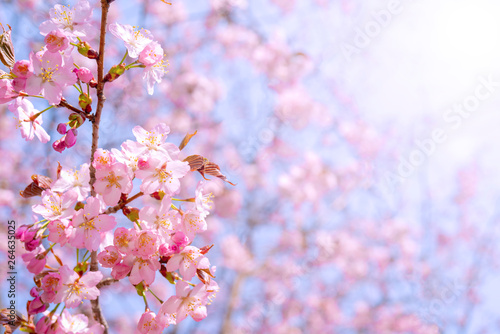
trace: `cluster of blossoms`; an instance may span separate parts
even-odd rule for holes
[[[92,121],[92,99],[91,88],[96,88],[97,84],[91,69],[76,65],[75,61],[82,55],[90,59],[97,59],[99,55],[86,40],[92,40],[98,32],[92,19],[93,11],[88,1],[80,0],[74,8],[58,5],[50,10],[50,19],[40,24],[40,32],[44,37],[44,46],[39,52],[31,52],[28,60],[15,60],[14,53],[9,31],[3,32],[0,59],[10,70],[10,74],[0,71],[0,104],[8,103],[8,109],[15,114],[23,139],[32,140],[35,136],[43,143],[49,142],[50,138],[43,126],[42,114],[53,107],[66,107],[72,111],[68,122],[59,124],[57,131],[64,136],[53,143],[53,148],[59,152],[74,145],[77,137],[77,130],[87,119]],[[110,82],[115,80],[127,70],[134,68],[143,68],[148,93],[153,95],[155,83],[159,83],[166,72],[167,63],[164,59],[164,51],[158,42],[154,41],[151,33],[144,29],[135,32],[132,26],[113,23],[108,26],[109,31],[115,36],[123,40],[127,49],[127,53],[119,64],[112,67],[104,77],[103,82]],[[78,92],[78,109],[69,105],[63,95],[67,87],[74,87]],[[42,97],[51,105],[40,112],[26,97],[31,96]],[[138,59],[127,66],[124,62],[127,56]],[[70,129],[65,128],[69,125]]]
[[[89,164],[83,164],[78,172],[62,168],[56,180],[47,185],[41,193],[41,204],[34,205],[32,211],[44,218],[31,226],[20,226],[15,235],[24,245],[27,252],[23,257],[29,271],[35,275],[37,286],[30,292],[34,298],[28,305],[28,314],[47,313],[36,324],[36,333],[67,333],[64,323],[78,323],[81,329],[74,333],[98,333],[103,331],[86,328],[86,317],[69,321],[67,312],[55,318],[46,311],[51,303],[64,303],[66,308],[76,308],[84,299],[93,300],[99,295],[98,283],[104,278],[100,271],[87,271],[86,260],[79,260],[74,270],[64,263],[58,269],[46,267],[48,253],[56,246],[99,251],[97,257],[99,264],[105,268],[111,268],[111,275],[114,280],[129,279],[130,283],[145,291],[155,282],[155,275],[158,271],[172,283],[176,281],[176,294],[164,302],[157,315],[147,308],[139,322],[138,329],[141,333],[159,333],[168,325],[178,323],[189,315],[198,322],[207,316],[206,306],[219,288],[213,279],[215,270],[205,255],[211,247],[197,248],[191,244],[197,233],[207,230],[206,218],[212,203],[211,196],[203,193],[204,181],[199,182],[194,197],[186,200],[186,207],[182,209],[172,204],[181,187],[180,180],[191,170],[189,162],[179,160],[180,148],[166,141],[170,128],[164,124],[159,124],[149,132],[138,125],[133,130],[136,141],[128,140],[122,144],[121,150],[97,150],[92,163],[96,171],[95,196],[90,196],[89,175]],[[142,195],[149,195],[159,201],[157,207],[146,206],[139,210],[126,205]],[[120,210],[132,223],[130,228],[118,227],[115,217],[110,214]],[[141,179],[140,192],[130,197],[134,179]],[[41,244],[44,237],[51,243],[47,249]],[[195,284],[190,282],[196,276],[201,283]]]
[[[0,320],[11,331],[20,326],[22,331],[34,333],[106,333],[105,322],[90,324],[85,315],[72,315],[67,311],[77,307],[86,300],[97,302],[101,287],[127,278],[144,298],[145,310],[136,327],[140,333],[158,333],[171,324],[177,324],[190,315],[197,322],[207,317],[206,307],[219,289],[214,279],[215,270],[205,255],[212,246],[197,248],[192,243],[197,234],[207,230],[206,218],[211,207],[212,195],[204,195],[204,180],[199,183],[192,198],[182,199],[174,197],[181,191],[181,179],[191,171],[209,174],[225,180],[217,165],[197,155],[181,160],[180,152],[193,135],[187,135],[179,147],[166,141],[170,129],[165,123],[159,123],[150,132],[138,125],[132,130],[136,140],[126,140],[119,150],[96,149],[98,136],[93,135],[91,164],[83,164],[76,172],[59,166],[56,180],[34,174],[32,183],[20,194],[25,197],[41,196],[41,203],[32,206],[32,211],[42,219],[31,225],[22,225],[16,232],[16,238],[23,244],[26,251],[22,256],[28,271],[34,275],[35,286],[29,293],[34,298],[27,303],[28,318],[17,317],[16,322]],[[63,136],[51,145],[56,151],[61,152],[75,145],[79,129],[86,121],[93,122],[93,131],[98,131],[104,93],[104,84],[111,83],[131,68],[143,68],[148,93],[153,94],[154,84],[161,82],[166,66],[163,49],[148,30],[117,23],[108,24],[107,28],[113,35],[123,40],[127,50],[122,60],[104,75],[104,61],[89,43],[99,32],[92,18],[93,11],[88,1],[80,0],[73,8],[57,4],[50,12],[50,19],[39,25],[45,46],[39,51],[30,53],[29,60],[16,61],[9,30],[0,35],[0,61],[10,69],[10,73],[0,72],[0,103],[7,103],[10,111],[15,114],[23,138],[30,141],[36,136],[44,144],[51,138],[42,125],[42,114],[55,107],[71,110],[68,121],[57,125],[57,132]],[[162,302],[152,290],[157,272],[175,286],[176,294]],[[96,80],[92,69],[75,64],[80,56],[96,60],[98,69]],[[71,105],[63,95],[69,86],[78,90],[78,107]],[[76,248],[76,264],[69,263],[57,255],[58,250],[66,251]],[[153,198],[153,204],[139,209],[128,205],[143,196]],[[163,304],[155,314],[149,307],[146,296],[148,292]],[[44,98],[49,104],[48,108],[38,111],[28,97]],[[105,278],[98,266],[111,269],[111,277]],[[113,214],[121,211],[126,224],[120,224]],[[98,106],[94,113],[92,107],[92,92],[97,96]],[[100,50],[104,47],[104,32],[101,31]],[[133,195],[134,181],[141,189]],[[128,57],[136,60],[128,65],[124,63]],[[63,302],[65,308],[57,315],[58,308]],[[58,267],[48,261],[52,255]],[[175,201],[182,202],[182,207],[174,205]],[[36,314],[44,315],[35,322]],[[197,277],[198,283],[190,282]]]

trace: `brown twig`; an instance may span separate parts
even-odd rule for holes
[[[94,184],[96,180],[95,173],[97,172],[93,166],[94,156],[98,146],[99,132],[99,127],[101,115],[105,100],[104,91],[103,73],[105,40],[109,4],[108,0],[101,0],[101,5],[102,11],[101,18],[100,35],[99,52],[97,60],[96,58],[98,71],[97,76],[98,81],[96,89],[97,89],[97,98],[98,98],[96,111],[92,121],[92,137],[90,173],[90,179],[91,191],[92,197],[96,195]],[[99,296],[96,299],[91,301],[92,310],[94,319],[104,327],[104,334],[108,334],[109,327],[102,312],[99,302]],[[91,258],[90,271],[98,271],[97,251],[92,251]]]
[[[89,115],[66,102],[65,100],[61,100],[60,104],[56,106],[59,107],[64,107],[80,115],[85,119],[89,120],[92,122],[94,121],[94,117],[93,115]]]
[[[108,214],[115,213],[121,209],[126,205],[136,199],[144,195],[144,193],[142,192],[140,192],[135,195],[127,199],[126,201],[116,205],[116,206],[108,208],[104,213],[104,214]]]
[[[100,289],[105,286],[108,286],[115,283],[120,281],[112,278],[107,278],[102,280],[95,286],[99,289]]]

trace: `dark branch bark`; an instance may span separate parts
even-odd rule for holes
[[[93,115],[89,115],[73,106],[69,104],[64,100],[61,100],[60,104],[56,106],[59,107],[64,107],[80,115],[85,119],[89,120],[92,122],[94,121],[94,117]]]
[[[121,209],[134,200],[144,195],[144,193],[142,192],[140,192],[135,195],[129,198],[124,202],[120,203],[113,207],[109,207],[104,213],[104,214],[108,214],[115,213]]]
[[[102,10],[101,19],[100,33],[99,54],[97,60],[98,71],[97,76],[98,81],[96,89],[97,89],[97,98],[98,98],[96,111],[92,123],[92,139],[90,173],[90,178],[91,192],[92,196],[96,196],[94,185],[96,179],[95,175],[96,171],[93,166],[94,156],[98,146],[99,132],[99,128],[102,110],[104,105],[105,98],[104,93],[104,87],[103,74],[104,62],[105,40],[109,2],[106,0],[101,0],[101,6]],[[95,320],[104,326],[104,334],[108,334],[109,328],[101,309],[99,301],[99,296],[96,299],[91,301],[93,315]],[[97,251],[92,251],[91,258],[90,271],[98,271]]]
[[[107,278],[102,280],[95,286],[99,289],[100,289],[105,286],[108,286],[119,281],[120,280],[118,280],[111,278]]]

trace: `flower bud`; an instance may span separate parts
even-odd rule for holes
[[[88,83],[92,80],[94,79],[94,78],[90,70],[91,69],[89,69],[85,67],[82,67],[78,69],[75,68],[74,72],[76,73],[79,80],[84,83]]]
[[[75,129],[70,129],[66,134],[64,137],[65,144],[67,148],[73,147],[76,142],[77,136],[77,130]]]
[[[21,239],[22,242],[23,238],[23,237],[26,231],[28,231],[29,228],[28,225],[22,225],[16,230],[14,235],[16,239]]]
[[[86,113],[90,113],[92,110],[91,103],[92,105],[92,100],[90,96],[89,96],[85,93],[79,95],[79,105]]]
[[[90,59],[97,59],[98,55],[98,54],[96,51],[92,49],[89,43],[84,41],[81,41],[78,45],[78,52],[84,56]]]
[[[36,297],[33,301],[29,301],[28,304],[28,314],[31,315],[41,313],[45,311],[48,308],[49,304],[43,302],[40,297]]]
[[[66,145],[63,136],[63,138],[56,140],[52,145],[53,149],[58,152],[61,153],[66,149]]]
[[[66,128],[66,124],[64,123],[59,123],[57,127],[57,132],[62,135],[66,134],[67,130]]]
[[[172,236],[172,241],[180,247],[182,247],[181,248],[185,246],[189,243],[189,238],[181,231],[177,231],[179,232],[175,232]]]
[[[30,291],[30,296],[34,297],[38,297],[39,293],[37,288],[35,287],[33,287]]]
[[[8,24],[9,30],[7,31],[6,32],[2,25],[3,32],[0,36],[0,61],[6,66],[10,68],[12,68],[15,62],[15,58],[14,49],[11,38],[11,31],[12,29]]]
[[[122,210],[123,214],[130,220],[133,222],[137,221],[139,218],[139,210],[138,208],[134,208],[129,206],[125,206]]]
[[[126,68],[125,64],[120,64],[118,65],[114,65],[105,76],[104,79],[105,82],[111,82],[115,80],[125,72]]]
[[[162,200],[165,195],[165,192],[161,191],[156,191],[158,192],[155,192],[149,195],[153,198],[158,200]]]
[[[45,38],[44,41],[46,45],[48,51],[53,53],[61,51],[67,49],[69,45],[69,40],[67,37],[61,30],[57,29],[58,30],[53,30],[48,33]]]
[[[29,252],[31,252],[35,250],[41,243],[41,239],[37,238],[39,239],[33,239],[30,241],[25,243],[25,249]]]
[[[28,60],[22,60],[15,62],[12,72],[15,75],[19,78],[27,78],[33,74],[33,67],[32,63]]]
[[[84,123],[84,119],[83,118],[80,114],[76,113],[71,113],[69,117],[69,126],[74,129],[78,128],[79,127]]]

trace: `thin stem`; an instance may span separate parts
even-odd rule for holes
[[[104,78],[104,63],[105,41],[107,21],[108,11],[110,6],[108,0],[101,0],[101,6],[102,10],[101,19],[100,34],[99,51],[97,59],[97,88],[96,86],[98,100],[95,114],[92,121],[92,137],[90,173],[90,177],[91,195],[95,197],[96,193],[94,188],[94,184],[96,180],[96,171],[93,165],[94,156],[98,146],[99,132],[99,128],[102,110],[105,102],[103,76]],[[104,327],[104,334],[108,334],[109,330],[109,327],[102,312],[99,302],[99,296],[96,299],[91,301],[92,308],[94,319]],[[91,251],[91,258],[90,271],[98,271],[97,251]]]
[[[105,286],[108,286],[114,283],[118,282],[118,280],[111,278],[107,278],[105,279],[104,279],[95,286],[99,289],[100,289]]]
[[[163,301],[157,296],[156,296],[155,292],[154,294],[150,288],[149,287],[147,291],[151,293],[162,305],[163,303]]]
[[[60,104],[56,106],[59,107],[64,107],[80,115],[85,119],[87,119],[91,121],[94,121],[94,116],[90,115],[88,115],[84,112],[69,104],[64,100],[61,100]]]
[[[53,106],[50,106],[47,108],[37,113],[31,117],[30,118],[30,119],[35,120],[37,118],[46,111],[55,107],[56,106],[51,105]]]
[[[172,200],[176,201],[191,202],[195,202],[195,198],[183,199],[172,198]]]
[[[92,252],[89,256],[90,257],[84,258],[82,259],[82,263],[84,263],[88,261],[92,256]]]
[[[82,90],[80,86],[79,88],[76,84],[72,85],[77,89],[80,94],[82,94]]]
[[[138,198],[144,195],[144,193],[142,192],[140,192],[135,195],[127,199],[126,201],[119,204],[113,207],[108,208],[104,213],[107,214],[114,213],[118,211],[124,207],[126,205]]]
[[[123,63],[127,57],[128,55],[128,51],[127,49],[122,59],[119,64],[119,65]]]
[[[147,311],[149,308],[149,307],[145,293],[142,294],[145,304],[146,308]]]

